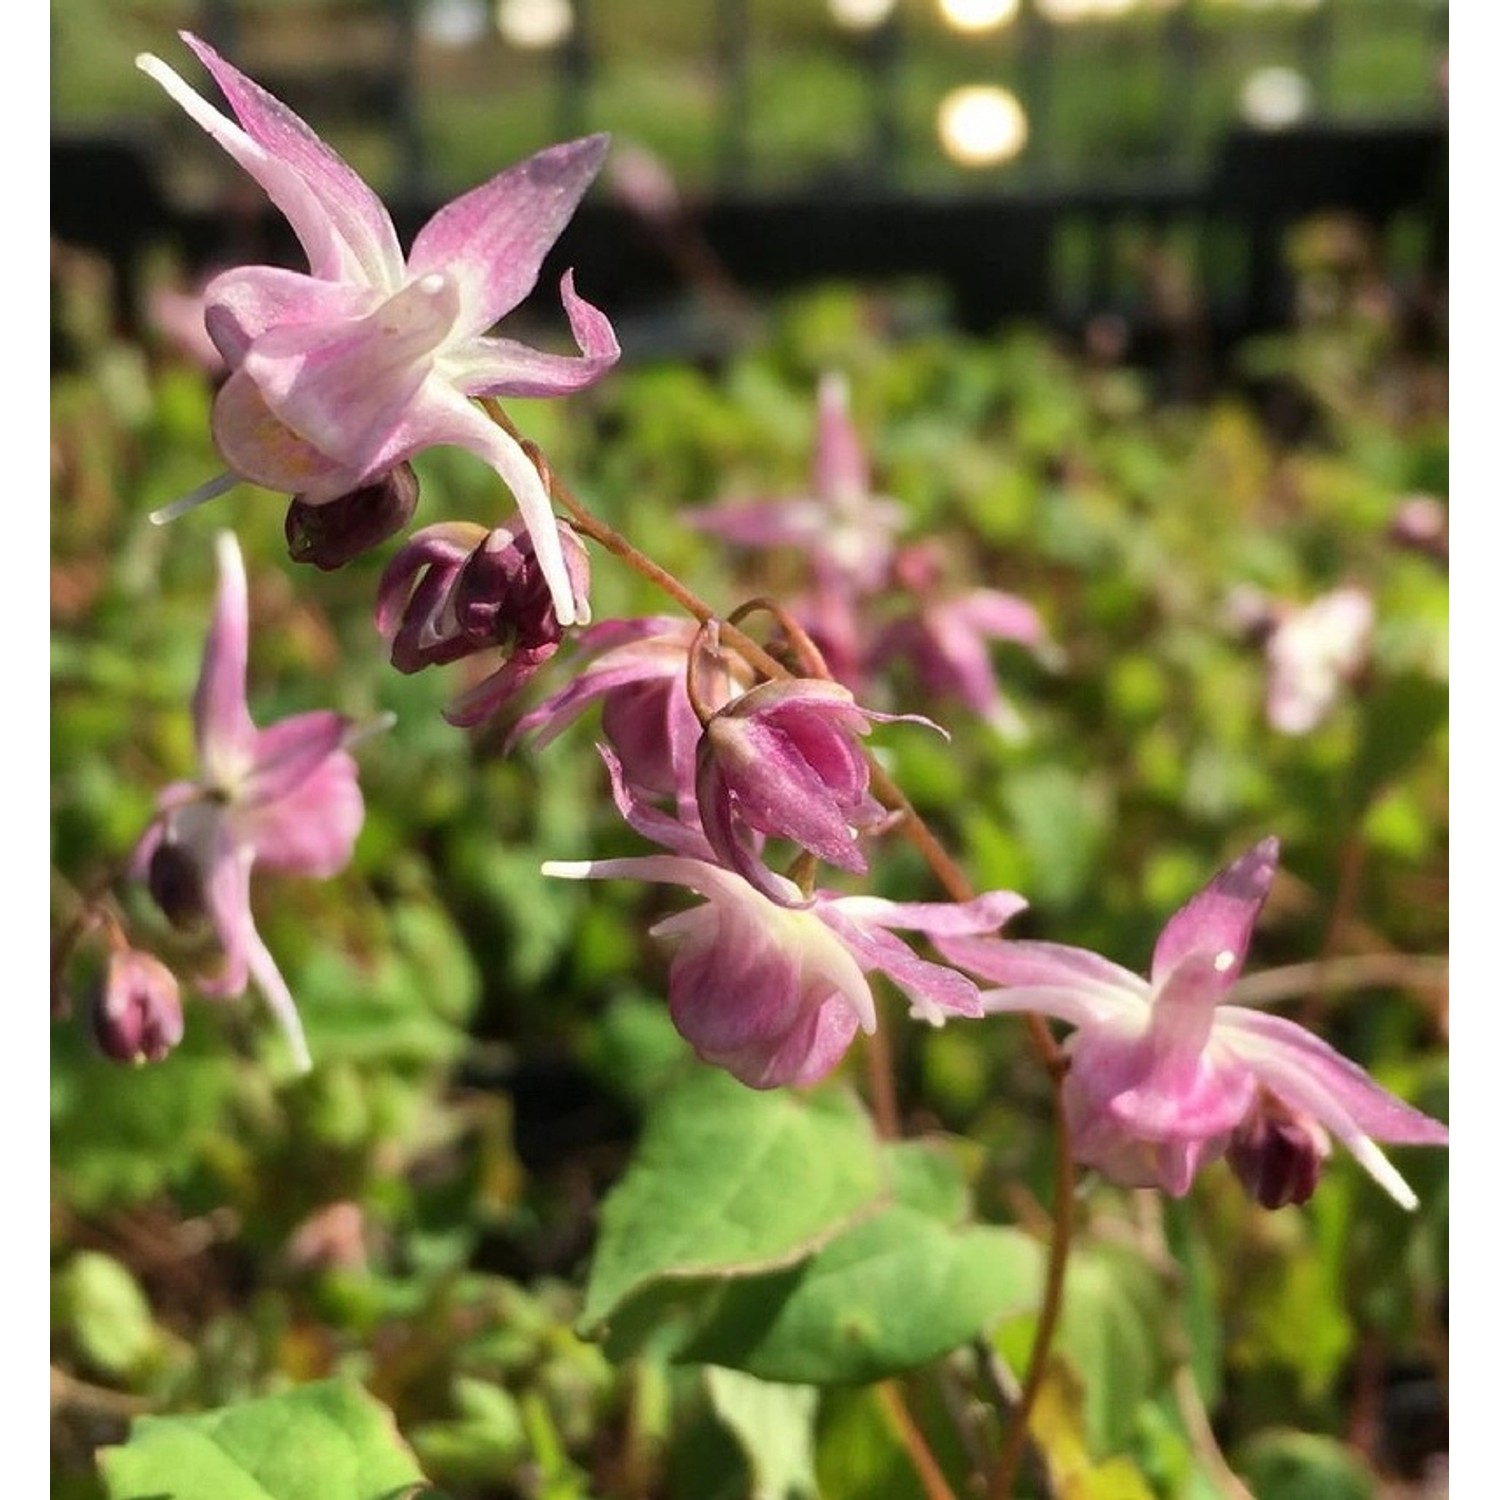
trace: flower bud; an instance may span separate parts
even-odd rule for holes
[[[558,620],[553,594],[538,561],[532,537],[519,522],[486,532],[470,522],[433,525],[414,534],[391,561],[378,588],[376,626],[391,642],[391,664],[405,674],[486,651],[502,653],[497,669],[453,703],[445,713],[451,723],[473,726],[500,708],[556,652],[566,632]],[[579,619],[586,622],[590,574],[587,553],[579,537],[562,521],[557,529]]]
[[[286,514],[285,533],[291,560],[312,564],[325,572],[335,570],[403,530],[413,515],[419,499],[419,481],[411,466],[403,462],[370,484],[328,501],[313,504],[295,495]]]
[[[90,1012],[94,1034],[101,1051],[116,1061],[134,1063],[160,1061],[182,1040],[183,1018],[177,981],[169,969],[154,956],[138,950],[123,948],[111,953],[105,977]]]
[[[1317,1186],[1323,1161],[1330,1149],[1327,1135],[1315,1121],[1264,1096],[1261,1103],[1235,1131],[1228,1146],[1228,1161],[1249,1195],[1267,1209],[1305,1203]]]

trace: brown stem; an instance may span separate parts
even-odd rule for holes
[[[1027,1013],[1024,1020],[1034,1048],[1046,1068],[1052,1083],[1056,1140],[1053,1222],[1044,1295],[1025,1379],[990,1490],[991,1500],[1009,1500],[1024,1449],[1030,1416],[1044,1376],[1060,1313],[1074,1221],[1075,1162],[1061,1095],[1067,1060],[1041,1016]],[[518,432],[497,400],[486,398],[479,403],[492,419],[521,445],[537,468],[549,495],[565,508],[578,532],[594,540],[660,589],[702,624],[718,618],[714,610],[677,578],[633,546],[623,536],[594,515],[552,471],[540,449]],[[900,814],[899,826],[950,898],[965,903],[977,894],[966,875],[891,776],[871,760],[871,787],[887,809]],[[768,679],[789,679],[793,674],[736,626],[720,622],[720,638]]]
[[[736,626],[751,613],[761,611],[771,614],[781,627],[807,675],[831,681],[832,676],[822,653],[804,629],[781,604],[769,597],[758,596],[738,606],[728,617],[727,624]]]
[[[910,1459],[928,1500],[957,1500],[923,1435],[911,1415],[899,1386],[894,1380],[887,1380],[876,1386],[876,1394]]]
[[[878,1135],[885,1140],[899,1139],[901,1131],[895,1084],[894,1069],[888,1035],[885,1028],[878,1026],[864,1037],[864,1054],[873,1115]]]

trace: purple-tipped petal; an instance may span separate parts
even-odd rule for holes
[[[1159,938],[1153,956],[1151,980],[1158,987],[1184,958],[1192,954],[1208,954],[1220,979],[1220,994],[1225,993],[1239,976],[1246,957],[1253,928],[1270,889],[1279,861],[1279,840],[1269,836],[1219,872],[1167,922]]]
[[[534,286],[544,258],[558,238],[602,164],[608,149],[608,135],[596,135],[548,148],[496,176],[439,210],[419,233],[410,251],[409,274],[417,278],[436,271],[457,276],[461,285],[463,306],[457,332],[462,336],[482,333],[521,301]]]
[[[254,731],[246,703],[246,681],[248,650],[248,592],[243,560],[233,532],[220,532],[217,541],[219,582],[214,615],[193,700],[195,735],[199,756],[211,780],[218,776],[233,776],[245,754]]]

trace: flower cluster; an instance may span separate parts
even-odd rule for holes
[[[1161,931],[1148,981],[1085,949],[999,936],[1026,901],[1010,890],[932,903],[892,901],[820,885],[820,866],[866,874],[869,844],[912,813],[874,774],[864,741],[878,723],[932,721],[867,707],[880,677],[899,663],[933,700],[956,702],[1011,734],[1021,728],[995,677],[990,644],[1010,640],[1050,663],[1059,656],[1034,608],[1006,592],[951,585],[949,557],[930,539],[901,542],[902,507],[874,492],[841,377],[822,380],[810,494],[716,505],[695,522],[742,547],[795,547],[807,565],[806,591],[780,619],[796,672],[726,623],[658,616],[590,624],[590,567],[582,536],[607,536],[571,499],[578,532],[553,514],[553,480],[489,398],[577,392],[599,378],[620,354],[610,323],[562,277],[561,299],[580,354],[551,356],[487,331],[524,298],[606,154],[602,135],[547,148],[438,211],[404,254],[381,201],[302,121],[198,39],[184,35],[234,112],[224,116],[154,56],[139,63],[260,185],[289,221],[309,260],[306,273],[264,266],[223,271],[203,291],[204,324],[227,373],[214,405],[213,434],[230,472],[170,512],[245,479],[291,495],[285,531],[293,558],[331,569],[405,531],[419,503],[411,457],[434,444],[460,445],[487,461],[513,494],[520,514],[502,527],[453,520],[421,528],[393,553],[379,584],[375,620],[401,673],[481,657],[490,670],[447,708],[452,723],[472,727],[505,710],[543,667],[572,675],[512,724],[509,742],[543,746],[597,703],[615,808],[653,853],[544,864],[553,878],[635,880],[687,889],[701,899],[650,928],[668,953],[667,1009],[696,1054],[755,1088],[808,1084],[828,1074],[879,1015],[869,976],[883,973],[927,1025],[1021,1011],[1070,1023],[1063,1102],[1077,1157],[1117,1181],[1184,1193],[1205,1164],[1225,1157],[1254,1199],[1271,1208],[1307,1199],[1335,1137],[1401,1204],[1416,1200],[1375,1142],[1443,1144],[1447,1133],[1293,1022],[1229,1002],[1280,855],[1268,838],[1219,873]],[[171,922],[211,926],[224,960],[204,991],[237,996],[253,976],[286,1030],[299,1064],[310,1064],[296,1008],[250,914],[253,869],[327,877],[347,862],[363,816],[346,719],[324,711],[257,730],[246,707],[247,587],[238,547],[228,535],[219,543],[220,593],[193,707],[200,775],[163,791],[134,866]],[[1271,718],[1292,733],[1312,726],[1360,661],[1371,622],[1367,597],[1347,589],[1271,622]],[[102,1046],[115,1057],[159,1058],[182,1034],[176,982],[157,959],[125,948],[112,959],[94,1019]],[[943,961],[919,954],[898,931],[926,937]]]

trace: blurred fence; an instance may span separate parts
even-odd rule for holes
[[[1360,216],[1390,248],[1400,274],[1428,289],[1440,285],[1447,252],[1446,124],[1436,108],[1389,121],[1334,120],[1319,112],[1340,38],[1330,4],[1297,7],[1282,19],[1295,67],[1278,68],[1287,112],[1258,126],[1225,119],[1205,160],[1193,160],[1181,128],[1222,37],[1197,3],[1163,7],[1150,35],[1161,106],[1131,171],[1083,174],[1058,168],[1053,103],[1062,0],[1012,0],[1006,74],[1025,113],[1026,153],[1011,169],[927,186],[899,168],[909,155],[911,120],[899,101],[914,42],[909,6],[830,0],[847,18],[838,42],[865,95],[864,143],[854,154],[797,181],[764,182],[750,74],[768,45],[755,0],[716,0],[705,6],[716,114],[708,123],[712,169],[671,224],[596,189],[558,247],[555,266],[576,265],[581,287],[619,317],[671,306],[706,261],[748,290],[778,289],[821,278],[929,278],[947,288],[958,321],[977,330],[1016,316],[1076,327],[1101,313],[1118,314],[1145,345],[1194,318],[1218,341],[1284,323],[1294,309],[1282,250],[1286,228],[1311,213],[1340,209]],[[442,199],[424,138],[421,57],[437,12],[485,25],[526,0],[501,0],[497,11],[474,0],[348,0],[315,8],[326,15],[356,14],[378,42],[345,56],[257,66],[241,44],[270,25],[263,7],[228,0],[204,0],[195,25],[322,129],[341,118],[376,124],[389,141],[390,197],[399,227],[409,234]],[[150,137],[95,133],[53,136],[53,229],[60,239],[101,250],[120,271],[123,314],[133,316],[140,255],[163,238],[176,245],[192,268],[252,258],[298,262],[296,248],[273,214],[236,197],[237,208],[186,206],[168,190]],[[536,122],[537,143],[602,124],[595,95],[607,40],[599,35],[597,2],[544,0],[554,28],[539,51],[554,71],[553,120]],[[1429,60],[1436,102],[1447,7],[1420,0],[1383,0],[1410,21],[1410,46]]]

